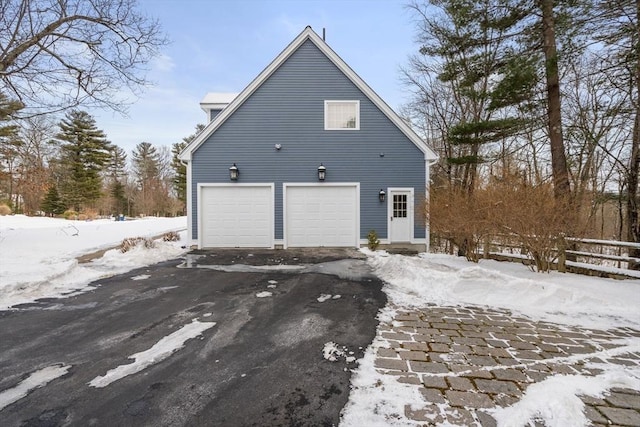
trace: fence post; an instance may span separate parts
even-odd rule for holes
[[[483,255],[484,259],[489,259],[490,245],[491,240],[490,240],[489,236],[485,236],[484,241]]]
[[[566,273],[566,247],[567,247],[565,238],[564,234],[561,234],[558,239],[557,247],[558,251],[558,259],[557,268],[558,272]]]

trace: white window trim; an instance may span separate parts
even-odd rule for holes
[[[337,131],[355,131],[360,130],[360,100],[324,100],[324,130]],[[328,126],[328,107],[330,103],[335,103],[356,104],[356,126],[353,128],[332,128]]]

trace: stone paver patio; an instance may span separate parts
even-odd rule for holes
[[[391,323],[381,323],[377,333],[387,344],[378,349],[375,365],[376,369],[381,374],[396,376],[398,381],[418,386],[425,401],[407,403],[404,416],[427,426],[445,422],[467,426],[496,426],[496,421],[490,414],[490,408],[509,406],[519,401],[529,386],[557,374],[595,376],[603,372],[592,364],[605,363],[627,366],[640,366],[640,353],[621,350],[621,339],[640,336],[640,331],[627,328],[611,330],[588,330],[521,318],[505,311],[482,308],[434,307],[413,311],[399,311]],[[612,389],[602,398],[580,396],[585,405],[585,414],[594,426],[640,426],[640,393],[630,389]],[[544,426],[540,420],[531,425]]]

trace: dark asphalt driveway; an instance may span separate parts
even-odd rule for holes
[[[269,426],[338,425],[340,411],[348,399],[350,371],[356,364],[346,362],[344,357],[333,363],[322,357],[325,343],[332,341],[351,350],[358,359],[375,335],[377,310],[386,302],[379,280],[370,275],[363,260],[348,259],[357,252],[324,250],[306,251],[231,251],[194,252],[185,260],[169,261],[99,281],[97,290],[64,299],[43,301],[0,313],[0,394],[16,386],[36,370],[56,364],[71,365],[69,372],[0,410],[0,426],[106,425],[111,426]],[[133,360],[127,357],[147,349],[196,318],[200,322],[217,322],[199,337],[186,341],[185,346],[160,362],[100,389],[89,386],[89,381]],[[341,295],[319,303],[320,294]],[[255,295],[268,290],[272,296],[259,298]],[[251,263],[252,268],[237,266]]]

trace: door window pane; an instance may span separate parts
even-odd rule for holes
[[[407,218],[407,194],[393,194],[393,218]]]

